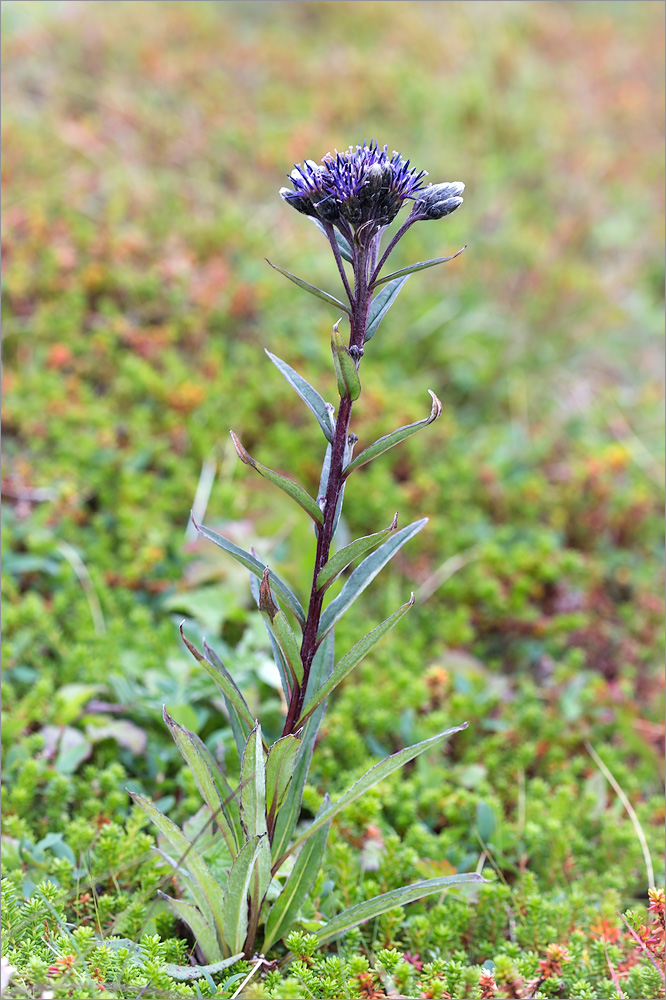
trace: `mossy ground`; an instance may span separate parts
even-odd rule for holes
[[[7,996],[232,996],[251,969],[247,964],[198,985],[176,983],[165,964],[186,961],[190,945],[155,897],[166,870],[150,852],[154,837],[130,807],[126,787],[147,793],[181,824],[200,802],[162,722],[162,705],[234,765],[229,731],[211,686],[178,642],[177,621],[216,642],[270,737],[279,735],[281,707],[261,622],[252,608],[244,572],[185,532],[198,481],[215,466],[205,521],[259,552],[305,593],[314,546],[309,527],[270,486],[237,464],[227,431],[233,426],[253,454],[315,490],[322,455],[319,430],[262,353],[272,349],[334,398],[327,334],[336,316],[266,267],[264,256],[334,291],[336,278],[319,233],[276,197],[290,164],[372,136],[405,153],[434,180],[465,180],[465,207],[443,223],[416,227],[398,248],[395,267],[469,246],[461,258],[411,278],[367,352],[354,426],[363,443],[426,414],[430,387],[444,400],[443,419],[349,480],[343,529],[355,536],[428,514],[431,523],[365,595],[337,630],[340,651],[417,590],[417,606],[331,702],[315,755],[304,817],[327,790],[335,796],[380,756],[466,719],[470,724],[439,757],[424,758],[342,816],[304,922],[415,879],[480,867],[492,883],[474,898],[460,893],[391,913],[314,958],[302,934],[292,968],[249,980],[246,996],[478,996],[483,965],[494,972],[499,996],[598,997],[656,997],[661,981],[619,916],[630,907],[634,930],[646,919],[648,873],[637,830],[589,751],[598,753],[635,808],[658,881],[663,875],[662,646],[663,6],[655,3],[197,2],[32,3],[4,3],[3,277],[3,841],[6,884],[3,948],[18,971]],[[98,933],[141,943],[142,957],[99,944]],[[557,967],[550,945],[566,946],[569,960]]]

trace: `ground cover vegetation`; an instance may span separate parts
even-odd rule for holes
[[[3,6],[3,621],[3,956],[14,971],[5,995],[71,997],[663,997],[663,893],[647,890],[663,884],[663,726],[662,623],[663,7],[653,3],[8,3]],[[462,210],[406,234],[392,257],[392,270],[469,247],[459,259],[410,277],[375,338],[353,417],[360,450],[389,430],[421,419],[429,387],[443,400],[440,419],[349,479],[340,543],[428,515],[430,519],[335,628],[342,653],[416,591],[415,606],[330,698],[304,791],[301,828],[379,760],[468,720],[469,727],[370,790],[333,819],[321,870],[291,932],[270,947],[264,964],[248,960],[184,981],[182,967],[205,960],[163,896],[184,897],[186,877],[164,861],[165,844],[127,790],[145,797],[194,838],[203,801],[162,716],[197,734],[234,785],[240,777],[230,717],[212,682],[180,642],[178,622],[199,649],[205,636],[225,662],[270,745],[282,735],[287,705],[262,618],[248,590],[247,572],[188,527],[189,510],[307,594],[314,551],[312,529],[286,496],[239,464],[227,430],[236,429],[250,454],[318,494],[322,431],[262,350],[274,352],[337,400],[330,358],[331,309],[269,269],[265,256],[337,295],[339,275],[322,234],[276,195],[291,164],[372,136],[403,152],[434,181],[460,178],[468,185]],[[474,871],[490,881],[389,910],[324,947],[317,935],[326,920],[400,886]]]

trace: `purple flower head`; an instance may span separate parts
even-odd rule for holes
[[[389,224],[397,215],[405,200],[414,199],[422,188],[426,171],[416,172],[396,151],[389,156],[386,145],[380,149],[375,141],[351,147],[342,153],[326,154],[320,166],[309,160],[296,166],[290,175],[293,189],[281,188],[280,195],[298,211],[330,223],[339,223],[344,220],[356,229],[364,225],[374,232]]]

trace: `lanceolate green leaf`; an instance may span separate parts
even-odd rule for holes
[[[303,666],[300,653],[300,648],[295,635],[284,612],[279,609],[272,619],[267,613],[263,613],[267,626],[273,634],[290,668],[294,680],[300,684],[303,677]]]
[[[182,756],[189,767],[200,794],[211,810],[223,836],[232,858],[236,856],[239,846],[237,842],[235,829],[227,817],[225,804],[215,783],[210,768],[199,752],[192,734],[186,729],[180,726],[172,719],[164,707],[163,712],[164,720]]]
[[[132,799],[146,814],[171,845],[181,864],[189,871],[198,888],[202,903],[207,908],[202,910],[203,915],[211,926],[215,925],[220,941],[224,943],[223,912],[221,904],[221,887],[212,874],[201,854],[196,850],[177,826],[163,814],[151,801],[136,793],[130,792]],[[239,947],[230,950],[237,953]]]
[[[397,529],[397,513],[388,528],[376,533],[356,539],[333,555],[324,566],[318,575],[316,583],[319,590],[325,590],[350,563],[383,541],[392,531]]]
[[[272,841],[272,859],[277,859],[286,851],[300,815],[303,791],[309,770],[315,741],[325,709],[325,702],[321,703],[305,724],[292,779],[283,803],[278,811]],[[333,668],[334,660],[334,639],[332,631],[327,636],[318,649],[313,660],[306,692],[307,699],[324,683]],[[273,874],[277,870],[273,863]]]
[[[299,374],[290,366],[266,349],[267,356],[283,375],[315,416],[325,437],[332,443],[334,426],[331,410],[319,393]]]
[[[228,821],[235,833],[236,843],[240,845],[242,841],[242,832],[239,813],[238,791],[232,788],[214,756],[200,737],[195,733],[189,733],[202,758],[206,762],[223,799],[225,811]]]
[[[321,618],[318,634],[319,639],[323,638],[354,602],[401,547],[424,527],[429,518],[424,518],[398,530],[356,567],[345,583],[340,593],[326,608]]]
[[[247,840],[266,833],[265,753],[263,748],[261,728],[257,722],[247,741],[241,763],[240,816]]]
[[[204,643],[204,655],[188,640],[184,633],[181,624],[180,629],[181,636],[188,649],[221,689],[231,713],[232,707],[241,724],[241,728],[245,733],[244,744],[247,737],[254,727],[255,721],[241,693],[222,662],[212,650]]]
[[[271,645],[274,661],[277,667],[280,677],[282,689],[284,694],[285,700],[288,704],[291,694],[291,690],[292,682],[287,664],[273,632],[269,627],[268,623],[264,618],[264,622]],[[252,574],[250,574],[250,587],[252,595],[258,607],[260,606],[259,584],[257,578]],[[271,572],[271,584],[274,584],[274,577]]]
[[[243,958],[243,952],[236,954],[217,962],[206,965],[182,966],[171,963],[164,963],[164,968],[171,977],[183,981],[195,979],[216,974],[233,965]],[[145,958],[139,946],[133,940],[121,938],[107,938],[104,943],[106,947],[117,953],[121,948],[131,953],[133,958],[140,967],[145,966]]]
[[[197,532],[221,548],[259,579],[263,577],[265,564],[251,554],[245,551],[226,538],[206,527],[199,525],[192,519],[195,528]],[[301,626],[305,623],[305,612],[294,592],[271,570],[271,587],[276,596],[293,611]]]
[[[207,962],[213,963],[217,962],[223,958],[223,953],[213,929],[197,907],[183,900],[176,900],[163,893],[159,893],[166,901],[170,909],[189,926],[193,933],[197,943]]]
[[[448,736],[468,728],[466,723],[449,729],[426,740],[397,752],[375,765],[360,778],[327,810],[316,818],[307,830],[295,840],[286,852],[273,864],[273,872],[277,871],[287,856],[299,848],[315,833],[338,814],[363,795],[372,787],[407,763],[435,746]]]
[[[263,948],[265,952],[278,940],[288,932],[300,909],[311,891],[320,869],[331,823],[327,823],[311,838],[303,846],[279,897],[273,904],[266,923]],[[330,797],[326,794],[318,812],[326,812],[330,807]]]
[[[426,880],[403,887],[370,899],[345,910],[319,930],[314,932],[319,945],[329,942],[341,934],[362,923],[395,908],[436,893],[440,893],[451,887],[463,884],[488,882],[482,876],[474,873],[468,873]]]
[[[402,606],[388,618],[373,630],[362,638],[335,666],[332,674],[304,706],[298,725],[302,724],[309,716],[348,675],[386,633],[391,630],[404,614],[413,606],[414,598],[412,593],[411,600]]]
[[[261,838],[260,846],[251,874],[249,889],[252,901],[250,920],[255,931],[261,905],[271,880],[271,856],[266,817],[266,804],[265,755],[260,724],[257,723],[247,742],[241,763],[240,811],[244,831],[248,841],[257,836]]]
[[[345,478],[354,470],[359,468],[380,455],[384,453],[422,428],[432,423],[440,416],[442,408],[441,400],[430,390],[428,391],[432,399],[431,413],[428,417],[420,421],[404,426],[377,440],[367,448],[360,452],[358,456],[349,463],[343,471],[343,475]]]
[[[230,967],[243,958],[243,953],[241,952],[221,961],[208,965],[182,966],[169,963],[164,963],[164,968],[167,974],[173,978],[180,981],[187,981],[212,976]]]
[[[351,249],[348,242],[344,236],[335,229],[334,233],[340,253],[344,260],[350,263],[353,263],[353,259]],[[326,237],[328,240],[328,236],[324,227],[318,219],[312,217],[308,217]]]
[[[269,818],[275,815],[283,801],[291,781],[301,741],[297,736],[291,734],[278,740],[269,749],[266,767],[266,811]]]
[[[230,870],[222,902],[222,909],[224,916],[223,940],[231,953],[237,953],[243,949],[248,926],[248,895],[255,864],[262,846],[262,837],[253,837],[243,847],[237,856]]]
[[[371,303],[364,341],[366,343],[374,336],[383,318],[389,310],[407,279],[408,275],[402,277],[398,277],[389,283],[386,287],[376,294]]]
[[[259,474],[266,478],[281,489],[309,514],[318,526],[323,524],[323,514],[316,502],[307,492],[304,488],[292,480],[277,473],[253,459],[245,449],[232,430],[231,435],[238,455],[241,461],[255,469]]]
[[[339,300],[330,294],[283,269],[273,264],[267,259],[266,259],[270,266],[281,273],[300,287],[326,302],[345,312],[351,316],[350,309]]]
[[[463,252],[467,247],[463,247],[457,252],[451,256],[432,259],[424,262],[419,262],[415,264],[401,269],[376,280],[371,287],[374,288],[386,283],[430,267],[453,260]]]

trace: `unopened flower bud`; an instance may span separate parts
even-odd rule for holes
[[[438,184],[431,184],[422,191],[415,203],[414,212],[422,219],[441,219],[456,210],[463,202],[462,193],[465,187],[463,182],[446,182]]]

